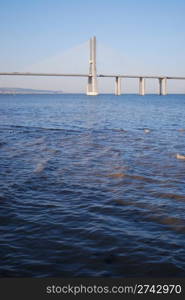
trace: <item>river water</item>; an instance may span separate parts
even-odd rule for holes
[[[185,277],[185,161],[181,155],[185,155],[185,95],[177,95],[160,96],[154,95],[139,96],[135,95],[100,95],[95,98],[77,94],[64,95],[0,95],[0,265],[0,277],[173,277]]]

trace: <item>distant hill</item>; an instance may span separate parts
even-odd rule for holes
[[[22,88],[16,88],[8,87],[4,88],[0,87],[0,94],[60,94],[64,93],[61,91],[45,90],[30,89]]]

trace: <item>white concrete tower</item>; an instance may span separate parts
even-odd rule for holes
[[[121,95],[121,78],[117,76],[115,78],[115,95]]]
[[[98,95],[97,84],[96,64],[96,38],[94,35],[94,37],[90,39],[90,52],[89,69],[89,73],[87,89],[87,95],[95,96]]]
[[[145,96],[145,78],[141,77],[139,79],[139,94],[143,96],[144,94]]]
[[[162,95],[166,95],[167,93],[167,78],[163,77],[165,78],[159,78],[159,94]]]

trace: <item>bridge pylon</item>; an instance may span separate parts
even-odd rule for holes
[[[96,64],[96,38],[95,36],[90,39],[90,52],[89,69],[89,73],[87,89],[87,95],[94,96],[98,95],[97,82]]]

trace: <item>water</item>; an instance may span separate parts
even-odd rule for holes
[[[185,96],[181,95],[158,96],[148,95],[142,97],[135,95],[123,95],[118,97],[111,95],[100,95],[96,97],[88,97],[83,95],[0,95],[0,255],[1,259],[0,276],[9,277],[156,277],[185,277],[185,160],[177,159],[176,154],[185,155]]]

